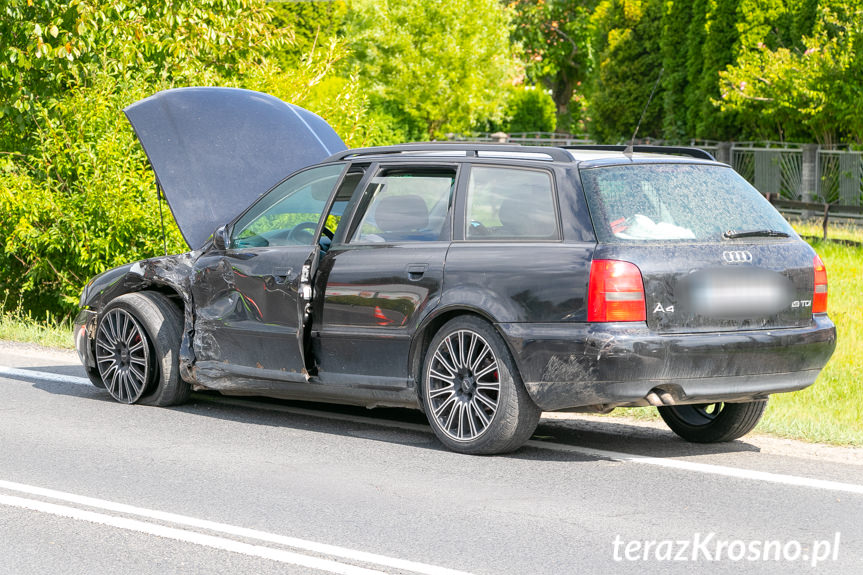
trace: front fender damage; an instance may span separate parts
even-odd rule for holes
[[[113,269],[93,279],[86,288],[82,296],[82,315],[85,310],[88,318],[86,331],[91,341],[95,338],[95,330],[101,310],[112,300],[124,294],[148,290],[155,290],[180,299],[184,320],[179,358],[180,375],[188,382],[195,384],[194,369],[195,357],[193,345],[195,334],[195,321],[192,297],[192,285],[195,280],[194,263],[200,255],[201,250],[180,254],[147,259]]]

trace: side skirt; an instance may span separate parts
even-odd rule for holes
[[[215,390],[227,395],[267,396],[277,398],[315,401],[372,407],[383,406],[419,408],[416,391],[407,381],[387,378],[322,373],[319,377],[312,377],[307,381],[303,373],[252,368],[209,361],[196,363],[193,369],[194,381],[193,390]]]

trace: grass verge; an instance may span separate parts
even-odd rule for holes
[[[74,349],[72,334],[72,324],[70,320],[57,321],[49,317],[39,321],[30,314],[19,308],[12,311],[0,312],[0,340],[11,340],[36,344],[47,347]]]

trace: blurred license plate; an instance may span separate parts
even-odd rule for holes
[[[759,268],[723,268],[702,270],[691,274],[679,283],[681,299],[690,311],[703,316],[721,319],[759,318],[773,315],[790,306],[793,298],[793,287],[789,279],[779,273]]]

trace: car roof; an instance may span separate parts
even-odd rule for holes
[[[692,157],[683,155],[642,152],[635,152],[628,154],[613,151],[575,150],[569,150],[572,154],[575,161],[577,161],[580,168],[643,163],[673,163],[726,165],[720,163],[713,159],[709,160],[698,157]]]
[[[360,160],[373,161],[444,159],[455,161],[468,161],[501,159],[573,164],[583,167],[606,165],[638,163],[679,163],[718,164],[711,154],[701,149],[685,147],[635,146],[631,152],[623,146],[611,146],[593,145],[560,147],[546,146],[528,146],[504,143],[500,144],[467,142],[419,142],[398,145],[350,149],[332,155],[326,161]]]

